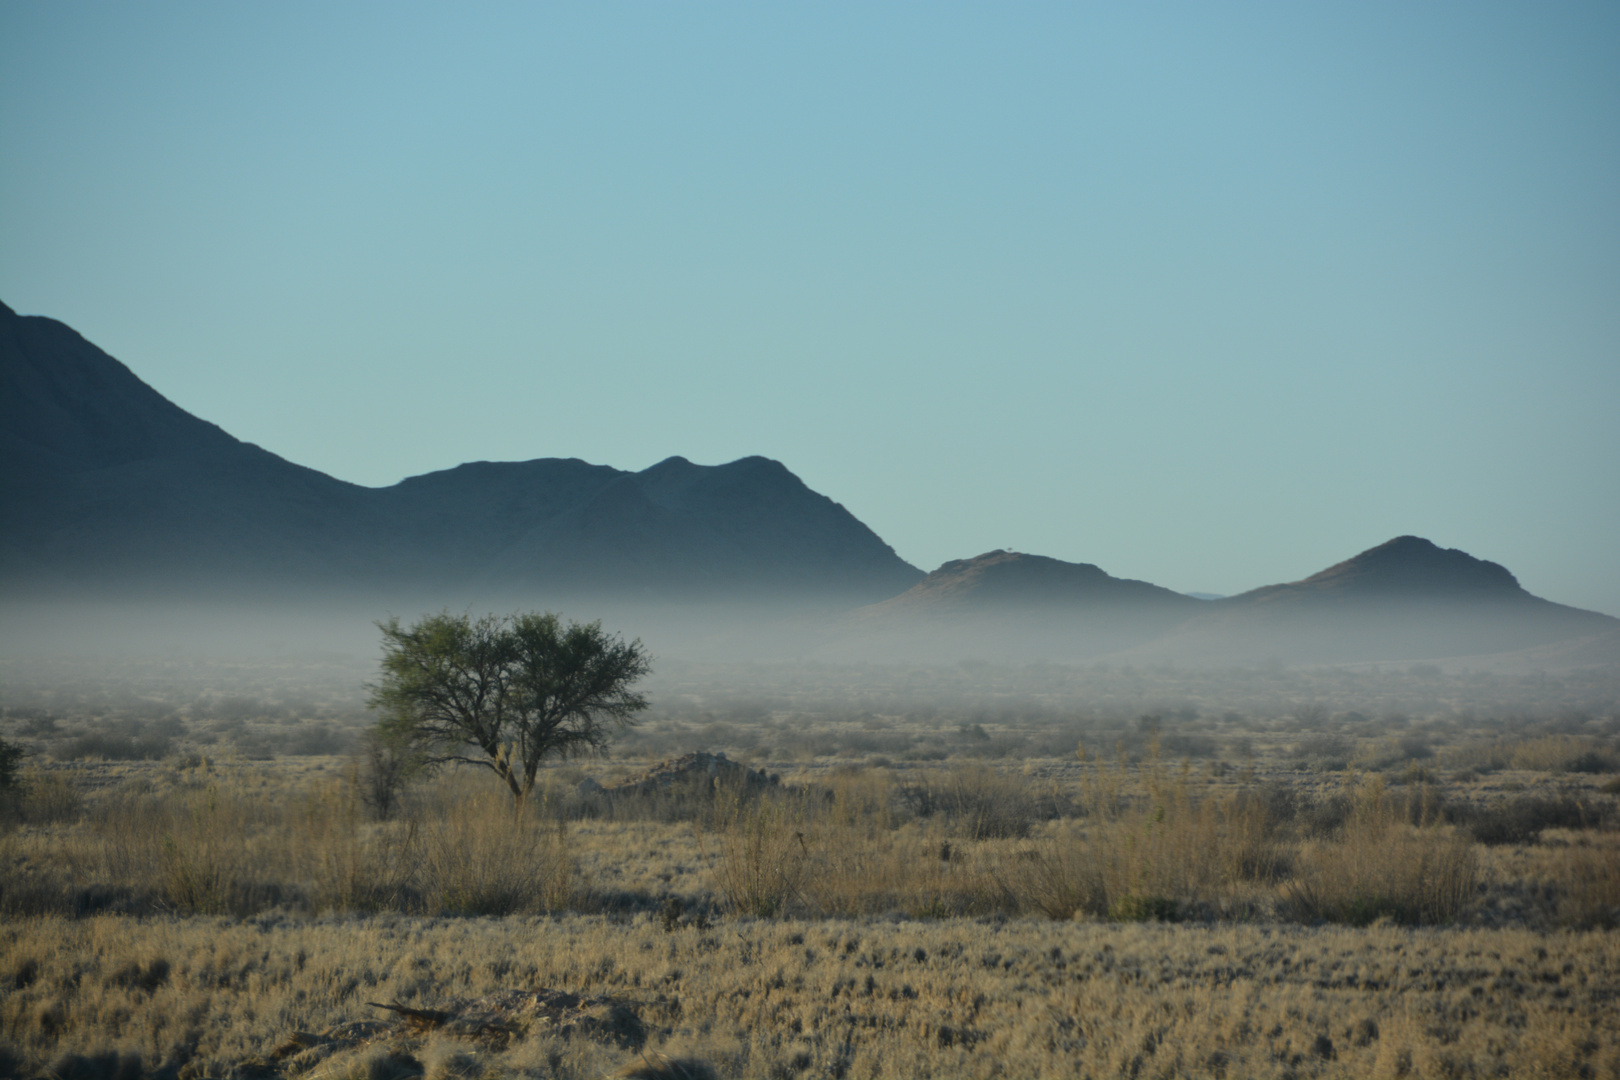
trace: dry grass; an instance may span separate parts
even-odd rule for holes
[[[227,785],[210,773],[182,769],[161,785],[139,780],[105,792],[75,821],[15,827],[0,837],[0,909],[9,914],[113,911],[245,915],[278,908],[308,912],[393,910],[451,914],[539,913],[567,906],[574,898],[575,881],[565,824],[539,806],[520,813],[474,776],[454,776],[420,793],[411,819],[384,823],[369,821],[354,783],[339,778],[296,783],[267,770]]]
[[[344,758],[264,758],[305,716],[294,680],[219,697],[205,675],[169,694],[178,756],[162,761],[49,761],[83,734],[135,732],[146,705],[113,695],[74,714],[42,689],[29,714],[0,717],[37,752],[20,798],[5,805],[0,843],[0,1075],[309,1078],[699,1076],[747,1078],[1029,1076],[1231,1077],[1620,1076],[1613,1003],[1620,994],[1620,835],[1611,758],[1620,741],[1612,679],[1544,686],[1424,672],[1273,672],[1223,690],[1221,674],[1029,668],[858,672],[859,687],[828,690],[824,671],[754,686],[752,668],[693,679],[629,746],[727,749],[785,777],[762,798],[738,792],[613,802],[574,792],[586,773],[606,783],[647,763],[629,760],[546,769],[539,796],[520,812],[477,771],[415,785],[390,821],[375,821]],[[636,1045],[535,1027],[500,1045],[393,1029],[368,1042],[301,1048],[290,1036],[383,1017],[368,1000],[428,1009],[502,988],[538,987],[607,996],[638,1017]],[[358,726],[312,694],[321,723]],[[1521,700],[1527,720],[1483,710]]]
[[[1416,827],[1407,823],[1404,808],[1397,808],[1380,779],[1374,778],[1355,791],[1349,817],[1335,841],[1310,844],[1301,854],[1299,871],[1287,887],[1287,907],[1298,918],[1364,925],[1383,918],[1410,924],[1450,923],[1459,918],[1473,899],[1479,875],[1475,846],[1464,833],[1434,824]]]
[[[604,819],[571,820],[557,783],[516,811],[481,774],[450,774],[413,792],[403,813],[384,823],[370,819],[354,782],[334,769],[286,773],[275,767],[170,770],[108,786],[75,802],[62,797],[60,781],[38,789],[63,813],[31,812],[0,834],[0,911],[12,916],[104,912],[249,915],[267,911],[491,915],[655,910],[673,895],[685,908],[761,916],[966,915],[1043,913],[1053,918],[1322,920],[1362,924],[1381,918],[1422,925],[1481,918],[1533,878],[1544,902],[1518,905],[1532,925],[1605,926],[1615,922],[1611,830],[1589,828],[1571,833],[1585,844],[1509,874],[1481,874],[1485,849],[1469,838],[1483,820],[1475,810],[1469,828],[1445,824],[1451,808],[1436,787],[1386,789],[1381,781],[1313,779],[1311,790],[1269,787],[1151,764],[1088,767],[1078,782],[966,764],[916,773],[847,767],[754,795],[739,791],[661,803],[650,820],[625,811]],[[1609,811],[1581,821],[1613,821]]]
[[[1620,754],[1609,739],[1563,734],[1471,741],[1446,750],[1441,758],[1452,768],[1468,768],[1483,772],[1507,769],[1546,772],[1614,773],[1620,770]]]
[[[334,1077],[400,1074],[589,1077],[667,1057],[706,1063],[720,1076],[741,1078],[979,1076],[1340,1077],[1391,1076],[1613,1076],[1620,1067],[1620,1035],[1610,1012],[1620,985],[1620,950],[1611,934],[1431,929],[1082,924],[1044,920],[722,920],[711,930],[663,930],[655,917],[570,916],[495,920],[367,919],[29,919],[0,929],[7,992],[0,1001],[0,1041],[12,1047],[12,1071],[72,1073],[70,1055],[105,1055],[183,1078],[227,1075]],[[616,999],[638,1016],[645,1041],[632,1047],[535,1031],[503,1047],[404,1033],[317,1062],[306,1056],[270,1059],[290,1034],[385,1015],[363,1003],[394,1000],[420,1009],[510,986],[560,986]]]

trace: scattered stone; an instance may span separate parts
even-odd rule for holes
[[[559,990],[542,989],[534,990],[507,990],[476,999],[453,999],[438,1009],[418,1009],[394,1003],[367,1003],[400,1016],[396,1028],[407,1036],[438,1032],[502,1047],[513,1039],[542,1032],[565,1037],[575,1034],[633,1049],[645,1043],[646,1029],[633,1009],[611,998],[582,996]]]
[[[672,1058],[659,1054],[643,1054],[641,1060],[629,1063],[613,1075],[618,1080],[717,1080],[717,1073],[707,1064],[694,1058]]]
[[[540,989],[532,990],[505,990],[477,998],[454,998],[431,1010],[396,1003],[367,1002],[370,1006],[391,1012],[396,1020],[351,1020],[319,1033],[294,1030],[257,1066],[265,1077],[299,1076],[335,1054],[374,1049],[379,1053],[400,1054],[430,1034],[466,1040],[486,1049],[500,1050],[517,1040],[540,1034],[568,1038],[576,1035],[636,1052],[646,1044],[647,1030],[634,1007],[612,998],[579,995],[560,990]],[[712,1077],[694,1065],[693,1077]]]
[[[752,792],[769,786],[776,782],[775,778],[728,759],[723,753],[694,752],[681,757],[664,761],[641,774],[606,788],[607,793],[614,796],[649,796],[677,789],[707,788],[714,790],[729,788]]]

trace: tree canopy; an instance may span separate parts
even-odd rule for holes
[[[564,624],[555,613],[476,617],[446,613],[427,616],[406,627],[396,617],[377,624],[382,633],[381,678],[372,688],[371,705],[380,712],[383,733],[410,741],[427,764],[462,762],[487,767],[504,781],[517,801],[530,794],[543,759],[600,750],[647,705],[645,697],[631,689],[651,669],[641,641],[627,642],[602,630],[600,622]]]

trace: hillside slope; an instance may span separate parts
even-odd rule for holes
[[[1515,652],[1620,630],[1620,619],[1547,601],[1528,593],[1505,567],[1416,537],[1402,535],[1297,582],[1273,585],[1212,602],[1160,639],[1132,651],[1130,660],[1217,664],[1275,660],[1324,663],[1432,659]]]
[[[638,473],[567,459],[467,464],[379,489],[360,487],[284,460],[178,408],[116,361],[59,321],[19,315],[0,304],[0,513],[10,525],[0,537],[0,584],[10,596],[106,593],[229,595],[309,593],[444,599],[449,604],[469,595],[788,599],[847,606],[893,596],[923,576],[843,507],[808,488],[782,464],[755,456],[720,466],[699,466],[676,456]]]
[[[1042,556],[1000,550],[944,564],[902,595],[854,612],[826,652],[906,659],[1015,658],[1073,658],[1108,654],[1152,639],[1188,618],[1206,603],[1146,582],[1116,578],[1094,565],[1068,562]]]

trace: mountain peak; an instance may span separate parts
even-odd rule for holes
[[[1183,600],[1179,595],[1144,582],[1114,578],[1094,564],[1072,563],[1049,557],[1001,549],[996,549],[970,558],[947,561],[907,592],[887,603],[903,606],[965,603],[979,608],[1031,605],[1162,602],[1166,597]]]
[[[1525,595],[1515,577],[1502,565],[1476,558],[1458,549],[1443,549],[1425,538],[1404,534],[1308,577],[1297,584],[1315,591],[1368,595],[1400,594],[1409,596],[1494,597]]]
[[[467,596],[477,589],[527,589],[533,596],[801,598],[822,606],[892,596],[922,576],[848,511],[808,487],[778,461],[758,456],[706,467],[675,455],[637,474],[571,459],[467,463],[381,488],[361,488],[284,461],[175,406],[118,361],[54,319],[16,316],[7,306],[0,315],[0,520],[19,525],[0,534],[0,584],[64,590],[105,588],[108,584],[228,592],[238,587],[369,591],[370,595]]]

